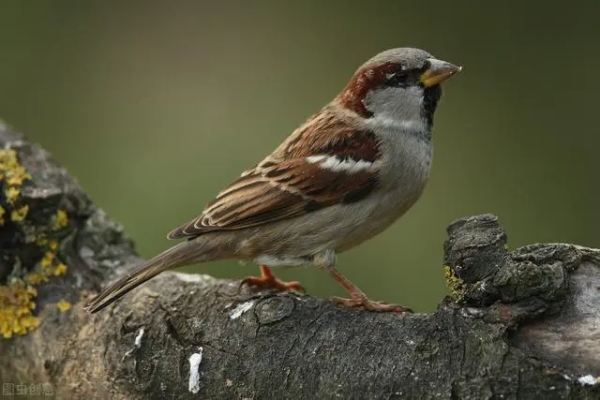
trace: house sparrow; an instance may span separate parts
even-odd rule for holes
[[[369,60],[358,69],[345,88],[326,106],[311,117],[266,158],[220,192],[198,217],[174,230],[168,235],[168,239],[186,239],[138,267],[103,291],[88,304],[87,311],[93,314],[118,299],[134,288],[165,270],[201,262],[225,259],[251,259],[261,266],[262,276],[245,278],[244,282],[256,286],[266,286],[282,290],[301,289],[299,282],[281,282],[273,274],[269,267],[313,264],[334,278],[350,295],[349,299],[333,297],[334,301],[348,307],[376,311],[410,311],[401,306],[371,300],[335,268],[336,255],[358,245],[386,229],[418,200],[428,180],[432,157],[432,129],[434,112],[441,95],[440,84],[462,68],[437,59],[425,51],[412,48],[398,48],[382,52]]]

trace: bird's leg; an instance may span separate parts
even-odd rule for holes
[[[337,303],[345,306],[349,308],[356,308],[370,311],[383,312],[391,311],[400,313],[405,312],[412,312],[412,310],[408,308],[399,305],[370,300],[360,289],[334,268],[326,270],[351,296],[349,299],[337,297],[332,297],[331,300]]]
[[[255,287],[272,288],[281,291],[299,291],[303,292],[305,291],[301,284],[297,281],[286,282],[279,279],[274,275],[272,271],[269,267],[265,265],[261,265],[260,268],[261,272],[261,276],[259,277],[252,276],[244,278],[241,283],[242,285],[245,284]]]
[[[335,253],[328,251],[315,256],[314,262],[319,268],[327,273],[341,285],[350,295],[349,299],[337,297],[332,297],[331,301],[349,308],[355,308],[378,312],[386,312],[390,311],[400,313],[413,311],[408,308],[399,305],[370,300],[361,290],[335,268]]]

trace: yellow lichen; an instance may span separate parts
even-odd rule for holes
[[[42,268],[47,268],[51,266],[52,266],[53,263],[55,258],[55,253],[52,251],[47,251],[44,256],[40,262]]]
[[[39,326],[40,322],[39,318],[31,313],[35,306],[34,300],[37,294],[36,286],[48,281],[53,276],[62,276],[66,274],[67,270],[67,266],[63,263],[57,261],[58,242],[55,239],[48,242],[47,250],[39,263],[41,268],[35,272],[29,272],[26,276],[24,281],[15,278],[10,285],[0,286],[0,334],[6,339],[10,339],[16,334],[23,335]],[[59,310],[64,311],[68,310],[71,306],[68,302],[64,301],[57,304]]]
[[[27,225],[32,223],[27,218],[29,211],[29,206],[20,199],[22,185],[31,177],[19,162],[16,151],[12,149],[0,150],[0,181],[4,189],[0,193],[0,225],[5,224],[6,214],[17,225],[17,229],[22,229],[19,224],[28,231],[33,230],[36,234],[31,241],[35,242],[42,252],[43,256],[34,268],[29,268],[25,276],[12,277],[8,282],[0,286],[0,336],[9,339],[16,335],[23,335],[39,326],[41,320],[32,313],[36,306],[37,286],[56,276],[64,276],[67,272],[67,266],[58,259],[59,244],[57,240],[48,238],[49,229],[55,231],[68,226],[68,214],[63,210],[58,210],[54,216],[48,221],[48,225],[40,225],[41,229]],[[61,312],[68,310],[72,305],[64,300],[56,305]],[[19,275],[18,268],[14,273]]]
[[[18,198],[20,193],[19,187],[27,180],[31,178],[23,166],[20,165],[15,149],[6,149],[4,150],[0,150],[0,181],[6,181],[6,186],[4,190],[5,197],[10,204],[14,204]]]
[[[455,298],[459,298],[464,295],[464,281],[456,276],[450,266],[445,265],[444,268],[444,276],[445,274],[446,285],[449,289],[451,291],[451,295]]]
[[[48,244],[48,239],[45,234],[42,233],[36,240],[36,244],[41,247],[47,246]]]
[[[45,274],[33,272],[27,275],[26,280],[32,285],[37,285],[48,280],[48,278]]]
[[[53,218],[53,229],[56,230],[62,229],[68,225],[68,216],[65,210],[58,210]]]
[[[23,335],[39,326],[40,322],[39,318],[33,315],[32,312],[35,307],[34,299],[37,297],[37,290],[23,281],[18,279],[13,279],[10,283],[4,286],[0,286],[0,334],[6,339],[12,338],[14,334]]]
[[[19,279],[13,279],[10,284],[4,286],[0,286],[0,334],[6,339],[10,339],[16,334],[23,335],[39,326],[41,320],[31,312],[35,309],[35,304],[34,300],[37,295],[37,290],[33,287],[47,281],[53,276],[62,276],[66,274],[67,270],[67,266],[63,263],[57,262],[58,241],[51,240],[43,257],[39,262],[40,266],[37,271],[28,273],[24,281]],[[58,309],[64,312],[71,307],[70,303],[63,300],[57,304]]]
[[[53,272],[54,275],[56,276],[60,276],[65,275],[67,271],[67,267],[65,264],[61,263],[57,265]]]
[[[56,304],[58,310],[62,312],[65,312],[72,308],[71,307],[73,306],[67,301],[63,299]]]
[[[7,184],[13,186],[20,186],[26,180],[31,179],[31,177],[24,167],[20,164],[17,156],[17,152],[13,149],[0,150],[0,180],[6,180]]]
[[[11,220],[15,222],[19,222],[23,221],[26,217],[28,213],[29,209],[29,205],[25,205],[17,209],[13,210],[11,213]]]
[[[24,181],[25,180],[29,178],[28,176],[11,176],[6,180],[9,185],[18,186],[22,185]]]
[[[5,197],[7,198],[8,202],[12,204],[16,201],[20,194],[20,190],[18,188],[11,186],[10,186],[5,189]]]

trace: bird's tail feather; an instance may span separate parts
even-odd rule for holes
[[[133,289],[159,274],[169,269],[180,267],[198,261],[202,261],[200,252],[203,248],[195,240],[180,243],[168,249],[162,253],[138,266],[135,269],[106,288],[88,303],[85,309],[90,314],[99,311],[120,298]]]

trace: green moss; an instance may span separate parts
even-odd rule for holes
[[[457,299],[463,296],[465,292],[464,281],[456,276],[450,266],[445,265],[444,267],[444,272],[446,283],[446,285],[450,291],[452,296]]]
[[[37,328],[41,322],[40,318],[35,314],[37,293],[39,287],[50,280],[66,274],[67,266],[58,259],[59,244],[56,240],[47,238],[51,233],[62,229],[68,225],[69,220],[66,211],[59,210],[45,222],[41,221],[33,222],[27,218],[30,213],[30,206],[24,202],[21,196],[21,187],[31,180],[31,176],[19,162],[16,151],[12,149],[0,150],[0,225],[13,224],[8,229],[15,229],[15,235],[23,234],[19,232],[34,232],[32,243],[27,238],[25,243],[31,243],[32,249],[28,247],[26,252],[33,255],[33,259],[27,261],[25,268],[14,268],[8,277],[1,277],[5,282],[0,281],[0,334],[4,339],[9,339],[16,335],[23,335]],[[70,308],[70,304],[64,300],[57,304],[57,308],[61,311],[66,311]],[[21,261],[16,255],[12,261],[16,265]]]

